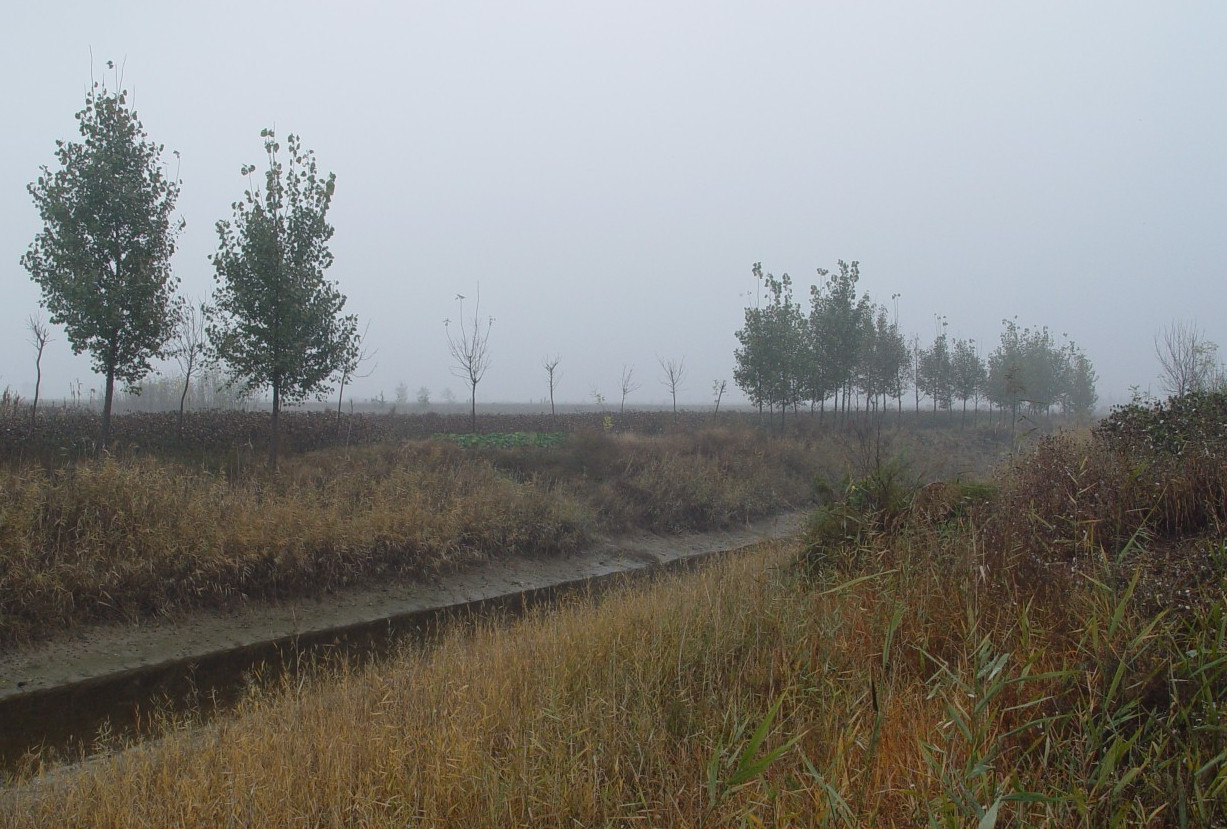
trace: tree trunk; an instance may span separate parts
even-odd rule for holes
[[[346,383],[347,376],[344,372],[340,378],[338,396],[337,420],[338,424],[340,423],[342,416],[343,394]]]
[[[107,372],[105,384],[104,403],[100,438],[98,450],[102,451],[106,450],[109,440],[111,418],[114,387],[114,366],[109,366]]]
[[[475,405],[476,383],[472,383],[471,388],[471,432],[475,435],[477,432],[477,426]]]
[[[279,427],[279,416],[281,404],[280,385],[279,381],[275,381],[272,385],[273,395],[271,425],[269,457],[269,466],[276,471],[278,461]]]
[[[41,383],[41,357],[43,348],[40,345],[36,361],[36,383],[31,414],[31,425],[33,426],[36,420],[36,415]]]
[[[177,438],[181,438],[182,429],[184,417],[185,401],[189,388],[191,373],[190,367],[185,374],[185,381],[182,393],[178,414],[176,432]]]

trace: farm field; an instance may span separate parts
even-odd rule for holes
[[[452,631],[429,649],[407,646],[394,658],[374,664],[328,667],[252,693],[234,714],[204,726],[175,725],[157,742],[44,776],[37,760],[0,797],[0,825],[900,825],[1218,826],[1227,815],[1227,730],[1220,700],[1227,696],[1224,520],[1227,519],[1220,398],[1154,408],[1132,407],[1093,429],[1038,438],[1022,448],[980,432],[852,428],[775,437],[741,426],[656,437],[591,433],[588,452],[621,452],[608,468],[624,468],[642,441],[657,458],[681,447],[713,457],[760,453],[776,472],[755,482],[807,476],[796,484],[794,507],[813,501],[808,527],[796,538],[767,544],[699,571],[535,611],[522,619],[481,619]],[[532,480],[529,456],[538,449],[503,446],[480,462],[514,480]],[[629,519],[600,514],[587,526],[607,527]],[[566,464],[531,458],[533,472]],[[684,522],[674,516],[658,532],[677,531]],[[983,439],[977,463],[966,448]],[[470,452],[428,443],[431,452]],[[792,473],[804,453],[811,465]]]

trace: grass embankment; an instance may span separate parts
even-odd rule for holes
[[[291,682],[247,700],[235,717],[8,791],[0,810],[3,825],[724,826],[1218,826],[1227,818],[1227,673],[1222,500],[1196,513],[1184,508],[1187,477],[1207,473],[1203,458],[1222,449],[1204,442],[1196,453],[1123,445],[1101,432],[1091,441],[1051,440],[991,487],[947,485],[909,492],[892,464],[854,482],[816,515],[806,539],[765,547],[706,570],[504,624],[484,622],[384,663]],[[1202,564],[1178,582],[1161,579],[1178,551]],[[1209,497],[1227,478],[1221,462],[1216,477],[1198,479]],[[1175,526],[1154,516],[1181,516]]]
[[[715,529],[803,505],[811,498],[813,479],[838,467],[839,459],[817,449],[813,438],[768,439],[752,428],[714,429],[682,434],[643,436],[581,432],[544,445],[460,447],[446,441],[428,440],[307,452],[284,459],[277,474],[256,463],[232,472],[155,457],[134,456],[68,463],[50,470],[41,465],[11,466],[0,473],[0,645],[95,621],[136,619],[195,607],[224,606],[248,599],[316,594],[374,577],[418,575],[491,556],[566,554],[590,542],[597,534],[638,528],[662,532]]]

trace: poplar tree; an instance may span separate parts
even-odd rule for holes
[[[94,370],[105,378],[99,449],[107,447],[116,380],[133,390],[151,370],[151,360],[160,355],[177,321],[175,290],[178,282],[169,266],[183,222],[171,220],[181,183],[162,171],[163,146],[150,141],[124,90],[113,94],[96,82],[87,94],[85,108],[76,114],[81,141],[56,141],[57,170],[43,166],[39,178],[27,187],[44,225],[20,261],[42,290],[41,304],[50,312],[50,322],[63,327],[74,354],[89,352]]]
[[[322,400],[332,389],[332,380],[349,366],[358,347],[357,317],[343,314],[346,298],[324,273],[334,262],[328,244],[335,231],[326,218],[335,189],[335,174],[321,177],[312,151],[304,150],[297,135],[287,136],[288,161],[282,163],[281,147],[272,128],[261,131],[267,163],[263,190],[251,183],[240,201],[233,203],[233,219],[218,221],[219,249],[212,257],[216,284],[208,328],[212,355],[227,366],[231,382],[244,396],[271,389],[272,401],[270,464],[277,463],[280,410],[285,403],[299,402],[313,395]],[[240,172],[250,179],[257,167],[245,164]]]

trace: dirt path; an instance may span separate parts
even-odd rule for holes
[[[445,607],[623,571],[629,571],[723,550],[730,550],[797,531],[803,517],[790,514],[729,531],[670,537],[644,535],[606,540],[581,553],[563,558],[522,558],[490,561],[444,577],[435,583],[395,583],[357,588],[322,597],[274,603],[253,603],[233,612],[200,611],[181,619],[96,627],[26,648],[0,652],[0,700],[40,690],[282,638],[387,618],[410,612]]]

